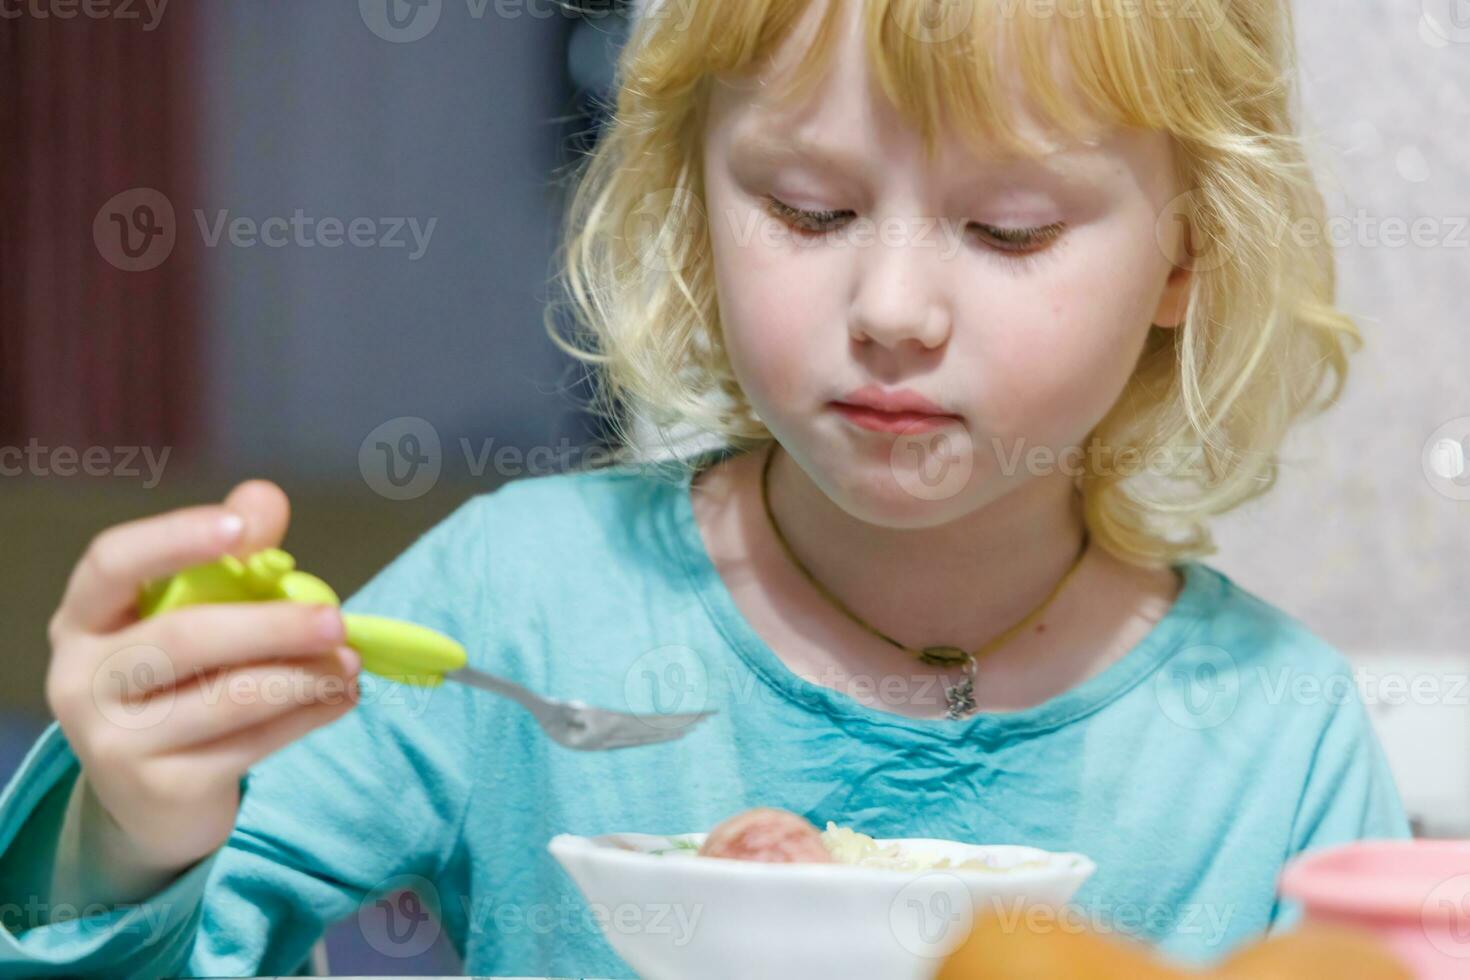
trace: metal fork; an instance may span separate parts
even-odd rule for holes
[[[509,698],[528,710],[545,733],[556,742],[568,748],[586,751],[610,750],[654,744],[681,738],[713,711],[678,714],[641,715],[591,707],[574,700],[564,701],[543,697],[516,683],[470,667],[463,667],[444,672],[443,677]]]

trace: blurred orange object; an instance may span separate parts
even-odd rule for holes
[[[1413,980],[1413,974],[1376,939],[1357,931],[1336,927],[1308,925],[1291,932],[1258,941],[1242,948],[1213,969],[1196,971],[1161,957],[1139,941],[1077,929],[1038,930],[1006,926],[997,915],[981,917],[964,943],[946,960],[934,980],[1197,980],[1300,980],[1319,977],[1334,980]]]
[[[934,980],[1091,980],[1098,978],[1137,980],[1172,980],[1194,976],[1154,956],[1146,945],[1132,940],[1076,928],[1029,929],[1019,921],[1009,926],[998,916],[988,915],[979,918],[965,941],[945,962]]]
[[[1210,976],[1216,980],[1298,980],[1305,977],[1320,977],[1338,980],[1413,980],[1414,974],[1380,942],[1367,933],[1338,926],[1307,924],[1293,931],[1268,938],[1244,947],[1228,958]]]

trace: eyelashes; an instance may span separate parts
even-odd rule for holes
[[[1066,229],[1065,223],[1060,222],[1038,227],[1010,228],[970,222],[966,230],[974,229],[992,252],[1000,253],[1005,258],[1020,260],[1034,258],[1047,249]],[[767,213],[780,220],[799,233],[807,236],[818,237],[834,231],[845,221],[857,216],[850,210],[806,210],[793,207],[768,193],[763,199]]]
[[[833,210],[811,211],[794,208],[771,195],[766,195],[767,210],[774,216],[784,221],[796,230],[809,234],[822,234],[835,229],[836,221],[845,216],[853,216],[854,212],[843,210]]]

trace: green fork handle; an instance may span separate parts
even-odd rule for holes
[[[243,559],[228,555],[145,585],[139,593],[138,612],[144,618],[175,608],[209,602],[276,601],[342,605],[337,595],[322,579],[296,569],[294,557],[280,548],[266,548]],[[343,612],[347,644],[361,656],[363,669],[396,682],[431,687],[442,683],[444,674],[464,667],[468,659],[464,647],[443,633],[411,622],[381,616]]]

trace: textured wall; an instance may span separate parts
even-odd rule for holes
[[[1210,560],[1240,583],[1296,615],[1350,656],[1410,811],[1428,834],[1465,836],[1470,834],[1470,556],[1470,479],[1435,483],[1425,472],[1422,456],[1432,435],[1470,436],[1470,325],[1465,310],[1470,264],[1470,7],[1459,0],[1351,4],[1297,3],[1306,127],[1316,136],[1314,157],[1331,213],[1351,220],[1339,249],[1339,304],[1356,317],[1365,339],[1340,405],[1305,428],[1290,446],[1292,460],[1272,494],[1219,522],[1220,553]],[[1424,222],[1419,243],[1393,244],[1392,219]],[[1405,695],[1384,685],[1389,677],[1420,688]]]
[[[1339,250],[1339,304],[1357,318],[1365,340],[1339,406],[1302,430],[1275,491],[1220,523],[1218,566],[1302,618],[1347,651],[1470,650],[1470,503],[1437,493],[1420,464],[1425,442],[1442,424],[1470,414],[1470,326],[1466,314],[1466,289],[1470,282],[1470,47],[1470,29],[1459,27],[1430,0],[1419,3],[1297,4],[1306,128],[1317,138],[1316,163],[1332,215],[1363,219]],[[1434,219],[1436,246],[1385,245],[1385,219]],[[1449,43],[1432,27],[1431,18],[1459,41]]]

